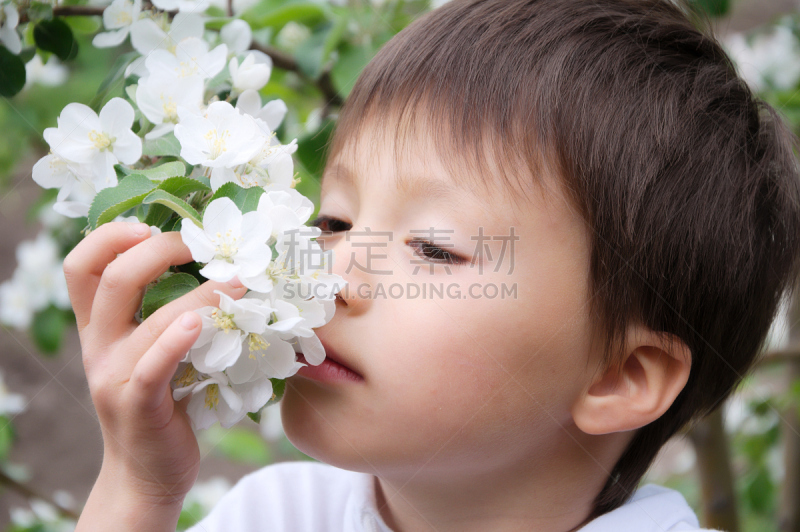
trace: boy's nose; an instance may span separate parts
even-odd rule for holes
[[[333,251],[332,273],[339,275],[348,283],[339,293],[342,299],[352,310],[356,310],[354,306],[364,308],[379,283],[389,283],[399,267],[392,258],[391,254],[393,239],[388,232],[365,231],[350,231],[336,239],[335,243],[325,242],[324,249]]]

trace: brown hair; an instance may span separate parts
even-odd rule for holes
[[[714,410],[748,372],[761,349],[782,297],[791,295],[800,260],[800,182],[793,150],[798,141],[772,108],[751,93],[716,40],[695,27],[686,8],[665,0],[454,0],[416,20],[383,47],[359,77],[342,110],[328,153],[333,158],[370,118],[398,116],[397,150],[413,130],[408,126],[421,118],[437,130],[435,147],[445,163],[469,164],[482,171],[457,176],[481,187],[480,175],[504,179],[511,189],[526,190],[545,167],[552,168],[589,227],[592,249],[589,276],[591,313],[603,334],[604,370],[621,361],[624,333],[633,320],[677,337],[692,350],[690,380],[665,414],[638,430],[594,501],[593,518],[626,502],[663,444],[682,427]],[[509,164],[492,171],[481,147],[489,148],[499,161],[522,161],[524,166]]]

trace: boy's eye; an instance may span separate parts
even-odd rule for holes
[[[407,243],[417,250],[417,254],[425,260],[435,263],[441,263],[453,265],[462,264],[469,261],[455,254],[434,245],[428,241],[417,239],[413,239]],[[329,216],[322,215],[313,220],[308,224],[322,230],[324,236],[331,233],[350,230],[352,226],[348,223]]]
[[[417,249],[420,256],[429,262],[450,264],[453,265],[462,264],[468,261],[459,256],[434,245],[427,241],[414,239],[414,240],[409,241],[409,245]]]
[[[330,233],[349,230],[351,227],[349,223],[327,216],[319,216],[309,223],[309,225],[320,228],[323,233]]]

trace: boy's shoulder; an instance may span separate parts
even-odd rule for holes
[[[577,532],[683,532],[687,531],[702,532],[720,532],[709,529],[701,529],[695,514],[681,493],[675,490],[654,484],[646,484],[639,487],[623,505],[593,520]]]
[[[271,530],[286,530],[330,532],[358,532],[365,530],[380,532],[392,532],[383,522],[376,508],[374,479],[372,475],[340,469],[326,464],[308,461],[274,463],[245,476],[220,500],[206,518],[188,531],[205,532],[235,530],[239,532],[251,532]]]
[[[305,461],[272,464],[245,476],[221,499],[208,516],[188,532],[235,530],[239,532],[251,532],[271,530],[289,530],[323,532],[391,532],[380,516],[376,507],[374,476],[367,474],[340,469],[323,463]],[[680,492],[654,484],[647,484],[639,487],[625,504],[593,520],[577,532],[715,532],[699,528],[697,517]]]

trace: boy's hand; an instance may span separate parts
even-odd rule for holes
[[[91,496],[109,503],[107,489],[130,500],[132,507],[178,506],[196,479],[199,465],[199,449],[185,410],[186,397],[179,405],[172,400],[170,381],[180,361],[200,334],[200,318],[192,310],[219,303],[218,289],[238,300],[247,290],[230,284],[209,281],[182,297],[164,306],[139,325],[135,319],[146,285],[155,280],[171,266],[190,262],[192,258],[179,233],[173,232],[152,236],[146,224],[106,223],[86,237],[65,259],[64,268],[70,297],[77,320],[86,375],[104,438],[104,456],[101,474]],[[97,506],[89,501],[86,509]],[[111,506],[118,506],[121,501],[115,500]]]

